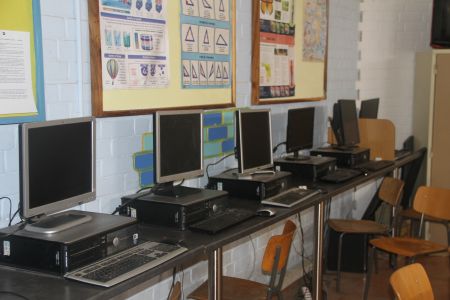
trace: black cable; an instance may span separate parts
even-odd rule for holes
[[[0,290],[0,294],[7,294],[12,295],[18,297],[22,299],[28,300],[30,299],[22,295],[15,292],[8,291],[4,291]]]
[[[223,157],[217,161],[213,163],[208,164],[206,167],[206,174],[209,181],[210,175],[209,177],[209,172],[208,170],[210,166],[213,166],[218,164],[227,158],[231,156],[234,156],[235,154],[236,153],[233,153],[229,154]]]
[[[12,202],[11,198],[7,197],[8,196],[2,196],[4,197],[0,197],[0,200],[6,199],[9,200],[9,219],[11,222],[12,206]]]
[[[300,212],[297,213],[301,235],[301,256],[302,260],[301,265],[302,263],[303,277],[306,288],[307,286],[309,290],[312,290],[312,278],[310,279],[305,267],[305,257],[304,238],[304,233],[301,218]]]
[[[129,197],[127,201],[119,205],[111,214],[112,215],[114,215],[119,212],[122,208],[127,206],[140,197],[147,194],[152,194],[154,190],[158,189],[156,183],[155,185],[151,187],[152,188],[148,187],[142,188],[136,192],[134,196],[130,197]],[[150,191],[149,189],[148,193],[139,194],[140,192],[150,188]]]
[[[275,153],[281,145],[285,145],[286,143],[286,141],[282,142],[281,142],[274,147],[273,146],[272,152]]]
[[[20,211],[20,207],[18,207],[18,208],[10,219],[8,225],[9,226],[11,226],[13,220],[19,212]]]

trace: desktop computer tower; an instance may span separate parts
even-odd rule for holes
[[[56,233],[50,234],[30,232],[25,229],[14,232],[20,225],[4,228],[1,233],[6,234],[6,238],[0,236],[0,264],[26,269],[44,272],[56,275],[61,275],[126,249],[138,242],[138,231],[136,219],[126,217],[99,213],[73,211],[79,213],[91,216],[93,220]]]
[[[236,170],[228,170],[218,175],[209,177],[209,181],[208,186],[213,189],[227,191],[232,196],[243,198],[258,200],[263,200],[269,197],[276,195],[282,191],[286,190],[290,186],[291,178],[291,172],[279,171],[272,174],[256,174],[247,176],[243,176],[236,174]]]
[[[305,160],[290,160],[285,158],[281,158],[274,161],[275,167],[278,170],[291,172],[294,176],[302,178],[309,180],[315,181],[319,178],[326,175],[330,172],[334,171],[336,167],[336,158],[330,157],[322,157],[312,156]]]
[[[136,218],[140,222],[150,224],[165,226],[182,230],[187,229],[189,225],[205,219],[213,213],[223,210],[227,205],[227,199],[228,193],[224,191],[211,190],[205,189],[197,189],[198,192],[179,197],[174,197],[162,196],[151,194],[143,195],[136,198],[137,195],[130,195],[122,198],[122,204],[131,201],[130,204],[123,208],[120,213],[124,215]]]
[[[358,147],[346,149],[340,149],[332,147],[324,147],[326,148],[321,148],[311,151],[310,154],[316,156],[323,156],[332,157],[336,158],[336,163],[338,167],[346,167],[348,168],[365,162],[370,159],[370,149],[366,148]]]
[[[342,246],[341,267],[341,271],[348,272],[363,273],[367,271],[368,249],[367,245],[368,243],[368,235],[362,234],[345,234],[343,238]],[[328,247],[326,259],[327,259],[327,269],[331,271],[337,270],[338,254],[339,233],[330,228],[329,231]]]

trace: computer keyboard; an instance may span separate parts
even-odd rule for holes
[[[107,287],[114,285],[137,275],[173,258],[187,250],[186,248],[175,245],[166,244],[148,241],[121,252],[68,273],[64,277],[92,284]]]
[[[262,204],[277,206],[286,207],[291,207],[315,195],[319,194],[320,191],[311,189],[291,188],[281,193],[269,198],[267,198],[261,201]]]
[[[368,161],[357,165],[353,168],[361,170],[362,172],[371,171],[375,171],[394,165],[394,161],[386,160],[377,160],[379,161],[374,160],[372,161]]]
[[[338,183],[347,181],[362,174],[363,172],[357,169],[337,169],[337,170],[320,178],[321,181],[331,182],[334,183]]]
[[[255,216],[255,212],[253,211],[242,209],[233,208],[229,208],[212,216],[211,216],[206,219],[196,223],[190,225],[189,228],[192,230],[204,232],[211,234],[213,234],[242,222],[250,218]]]

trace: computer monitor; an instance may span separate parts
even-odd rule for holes
[[[309,107],[305,108],[292,109],[288,110],[287,132],[286,135],[286,152],[290,153],[293,152],[293,156],[286,157],[290,159],[301,160],[305,160],[310,157],[304,156],[300,156],[298,151],[305,149],[309,149],[313,147],[314,124],[314,119],[315,107]]]
[[[357,115],[356,104],[356,100],[338,100],[340,115],[340,119],[341,125],[340,127],[342,131],[342,142],[343,146],[347,147],[351,147],[355,146],[360,143],[359,132],[359,127]]]
[[[251,174],[261,170],[273,167],[272,141],[271,126],[271,117],[269,109],[241,109],[236,111],[236,140],[238,164],[238,174]]]
[[[50,233],[57,232],[88,221],[92,218],[82,214],[64,214],[53,220],[53,226],[46,225],[44,216],[94,200],[96,195],[95,184],[95,119],[91,117],[49,121],[33,123],[24,123],[19,127],[21,215],[35,224],[26,227],[31,231]]]
[[[176,111],[157,111],[154,117],[155,172],[155,177],[157,186],[152,190],[155,194],[178,197],[190,192],[195,192],[200,190],[177,186],[173,186],[173,182],[192,178],[203,175],[203,118],[201,110],[178,110]]]
[[[375,98],[373,99],[363,100],[361,101],[361,105],[359,113],[359,118],[364,118],[377,119],[378,116],[379,98]]]

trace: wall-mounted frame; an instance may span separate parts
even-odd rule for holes
[[[12,1],[0,1],[0,64],[2,67],[0,71],[0,124],[6,124],[41,121],[45,119],[44,79],[42,51],[42,37],[40,4],[39,0],[16,0]]]
[[[94,116],[111,116],[145,114],[156,110],[194,108],[214,108],[234,106],[235,100],[235,0],[94,0],[88,2],[89,15],[92,111]]]
[[[253,0],[252,24],[253,28],[252,59],[252,104],[273,104],[304,101],[314,101],[326,99],[328,15],[328,0]]]

